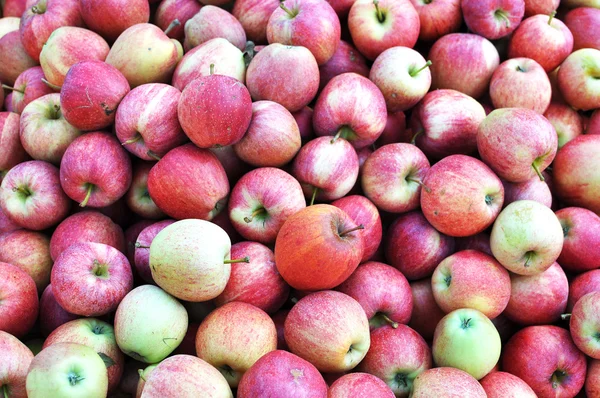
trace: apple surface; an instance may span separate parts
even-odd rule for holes
[[[413,382],[413,387],[412,398],[432,398],[442,396],[450,391],[460,391],[461,396],[465,395],[471,398],[487,398],[486,393],[482,386],[468,373],[452,367],[440,367],[427,370],[419,375]]]
[[[533,390],[521,379],[509,373],[503,372],[493,371],[479,381],[489,398],[503,398],[509,396],[527,398],[533,398],[537,397]]]
[[[185,33],[184,50],[188,51],[197,46],[205,42],[214,38],[225,38],[243,52],[246,46],[246,35],[243,26],[234,16],[224,9],[211,5],[205,5],[190,18],[187,22],[183,22]]]
[[[569,326],[573,341],[578,348],[586,355],[594,359],[600,359],[600,312],[599,308],[600,302],[600,291],[587,294],[577,301],[573,308]]]
[[[28,274],[35,281],[39,294],[43,291],[50,282],[50,275],[53,264],[50,249],[50,242],[47,236],[40,232],[31,231],[26,229],[19,229],[0,234],[0,261],[14,265],[20,268]]]
[[[0,389],[6,397],[15,398],[27,398],[26,387],[26,379],[29,367],[33,359],[33,354],[29,348],[18,339],[12,335],[4,331],[0,331],[0,348],[4,354],[0,360]]]
[[[185,34],[184,28],[187,21],[194,17],[202,7],[200,3],[194,0],[168,0],[166,1],[161,1],[158,6],[154,15],[153,23],[159,27],[164,31],[170,29],[166,35],[171,38],[176,39],[183,43]],[[176,18],[180,23],[180,25],[175,26],[171,24]]]
[[[0,330],[9,333],[18,338],[24,336],[33,326],[38,314],[39,305],[37,289],[33,280],[27,273],[16,266],[8,263],[0,262],[0,290],[3,298],[0,304]]]
[[[570,281],[569,290],[569,295],[567,307],[567,311],[571,311],[578,300],[589,293],[600,291],[600,269],[590,271],[585,272],[577,276]]]
[[[561,65],[558,74],[558,84],[560,91],[567,103],[576,109],[580,109],[585,111],[600,108],[600,50],[593,48],[585,48],[576,51],[570,54]]]
[[[148,22],[150,17],[150,8],[148,0],[81,0],[81,15],[86,26],[93,31],[99,34],[110,42],[114,42],[124,30],[134,25]]]
[[[57,302],[52,290],[52,286],[50,283],[44,290],[40,298],[39,307],[40,308],[39,315],[39,322],[42,335],[47,336],[58,327],[70,321],[80,318],[80,315],[72,314],[64,310]]]
[[[432,42],[445,35],[458,31],[461,27],[462,21],[461,0],[438,0],[434,1],[424,0],[410,0],[419,15],[420,23],[419,39],[426,42]]]
[[[353,45],[346,41],[341,40],[333,56],[324,64],[319,66],[320,76],[319,92],[323,89],[330,80],[339,75],[345,73],[355,73],[367,77],[369,76],[369,69],[365,58]],[[333,6],[332,1],[328,2]]]

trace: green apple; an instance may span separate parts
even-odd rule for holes
[[[453,367],[465,371],[478,380],[482,378],[492,370],[499,360],[501,351],[501,340],[498,332],[494,325],[484,314],[477,310],[462,308],[454,311],[446,315],[438,324],[435,330],[432,351],[435,363],[441,367]]]

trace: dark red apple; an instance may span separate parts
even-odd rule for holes
[[[46,288],[41,296],[39,306],[40,309],[39,314],[39,322],[41,331],[43,336],[48,336],[53,331],[61,325],[70,321],[80,318],[80,315],[72,314],[63,309],[58,302],[57,302],[52,290],[52,286],[50,283]]]
[[[600,291],[600,269],[585,272],[572,279],[569,286],[569,295],[567,307],[567,311],[571,311],[578,300],[585,295],[593,292]]]
[[[2,295],[2,301],[0,304],[0,330],[11,334],[18,338],[23,337],[33,326],[37,317],[39,308],[38,295],[35,283],[27,273],[19,268],[11,264],[0,262],[0,291]]]
[[[135,248],[134,261],[132,262],[139,276],[147,283],[154,283],[154,282],[150,268],[150,251],[149,249],[153,239],[155,238],[158,233],[168,226],[174,223],[175,220],[168,219],[166,220],[158,221],[143,229],[138,235],[134,244]]]
[[[461,0],[461,7],[465,22],[470,31],[491,40],[499,39],[508,35],[514,31],[520,23],[524,15],[525,9],[525,0]]]
[[[86,26],[102,36],[110,42],[116,40],[119,35],[128,28],[136,24],[145,23],[149,21],[150,15],[150,8],[148,0],[80,0],[81,6],[81,14]]]

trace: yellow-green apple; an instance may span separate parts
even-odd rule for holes
[[[524,20],[515,31],[509,41],[508,54],[510,58],[514,58],[523,57],[535,60],[548,73],[557,68],[573,50],[573,35],[567,26],[560,20],[554,17],[555,13],[543,13],[551,15],[538,15],[532,16]]]
[[[118,306],[115,316],[114,322],[116,341],[122,352],[135,359],[147,363],[157,363],[167,357],[181,342],[186,333],[188,325],[188,315],[184,306],[176,299],[158,287],[151,285],[142,285],[129,292]]]
[[[155,204],[149,194],[147,181],[149,173],[154,164],[153,162],[139,161],[133,165],[132,183],[124,198],[129,209],[138,215],[146,219],[160,219],[165,217],[165,215]]]
[[[377,86],[371,81],[365,77],[355,73],[344,73],[331,79],[320,94],[314,107],[313,122],[314,129],[317,136],[333,136],[347,139],[357,150],[366,147],[374,143],[382,133],[386,125],[387,117],[385,98]]]
[[[363,253],[363,240],[357,231],[362,227],[356,224],[342,209],[329,205],[323,204],[310,206],[291,215],[285,222],[280,230],[275,243],[275,256],[277,269],[286,282],[296,289],[310,291],[330,289],[339,285],[351,275],[360,263]]]
[[[561,315],[566,309],[569,291],[569,283],[565,274],[559,264],[555,262],[546,270],[538,274],[526,276],[523,275],[511,274],[511,289],[510,300],[503,314],[510,320],[521,325],[537,325],[552,324],[559,320]]]
[[[445,258],[454,252],[455,243],[454,238],[443,234],[436,230],[419,211],[413,211],[399,216],[389,227],[384,240],[385,250],[385,255],[390,264],[399,270],[410,280],[417,280],[431,276],[438,264]]]
[[[184,143],[187,139],[179,123],[177,111],[181,95],[180,91],[170,85],[159,83],[149,83],[136,87],[125,96],[117,108],[115,120],[115,129],[117,137],[121,143],[127,150],[143,160],[154,160],[163,156],[170,150]]]
[[[548,15],[557,10],[560,4],[560,0],[525,0],[525,16],[527,17],[535,15],[542,14]]]
[[[490,255],[474,250],[464,250],[449,256],[440,263],[435,270],[432,277],[432,289],[434,297],[439,307],[447,313],[462,308],[470,308],[478,310],[490,319],[494,319],[504,311],[508,304],[511,297],[511,281],[508,271]]]
[[[561,93],[568,104],[577,109],[585,111],[600,108],[600,49],[584,48],[571,53],[561,65],[558,74],[558,85]]]
[[[133,25],[148,22],[150,17],[150,8],[148,0],[80,0],[81,6],[81,15],[86,26],[93,31],[99,34],[110,42],[114,42],[122,32]]]
[[[360,262],[366,262],[373,256],[381,244],[382,238],[382,224],[378,209],[370,200],[363,196],[359,195],[350,195],[337,200],[330,204],[341,209],[358,225],[363,225],[364,228],[360,232],[363,238],[363,256]]]
[[[9,170],[2,181],[0,188],[0,205],[7,216],[21,227],[33,230],[42,230],[56,225],[67,216],[71,203],[61,188],[59,171],[55,166],[43,161],[34,160],[21,163]]]
[[[39,303],[39,319],[40,329],[43,336],[48,336],[53,331],[61,325],[81,317],[78,315],[69,313],[60,306],[57,301],[52,290],[52,285],[48,285],[41,296]]]
[[[551,191],[546,181],[541,180],[536,176],[526,181],[518,183],[514,183],[503,181],[505,195],[504,206],[519,200],[534,200],[550,208],[552,207],[553,200]]]
[[[528,384],[518,377],[506,372],[493,371],[479,381],[486,393],[488,398],[504,398],[508,397],[531,398],[537,398],[537,396]]]
[[[231,265],[231,275],[223,292],[214,299],[217,306],[222,306],[230,302],[237,301],[248,303],[270,314],[278,311],[288,298],[290,288],[278,272],[276,267],[274,254],[268,247],[256,242],[239,242],[231,246],[231,258],[249,258],[249,263],[235,263]]]
[[[462,23],[461,0],[410,0],[419,15],[420,21],[419,39],[426,42],[432,42],[445,35],[451,33],[458,31]]]
[[[21,73],[30,68],[38,65],[39,64],[28,55],[21,41],[19,31],[12,31],[0,37],[0,52],[4,55],[3,61],[0,65],[0,81],[9,86],[13,84]]]
[[[149,263],[153,280],[167,292],[182,300],[197,302],[210,300],[218,296],[225,288],[230,276],[232,261],[244,261],[244,259],[230,259],[230,253],[231,243],[228,235],[221,227],[208,221],[196,219],[189,219],[176,222],[166,227],[157,234],[150,245],[150,254]]]
[[[121,301],[133,287],[133,277],[131,267],[125,255],[113,247],[100,243],[84,242],[71,245],[62,252],[56,260],[52,269],[51,280],[54,295],[57,301],[66,311],[83,316],[98,316],[106,314],[115,310]]]
[[[153,223],[142,230],[138,235],[135,244],[134,260],[133,265],[134,265],[138,275],[147,283],[154,283],[149,264],[150,258],[150,247],[152,242],[158,233],[168,226],[174,223],[175,220],[168,219]]]
[[[415,331],[406,325],[399,325],[395,328],[387,325],[372,331],[371,336],[371,344],[366,356],[358,367],[359,371],[365,372],[376,376],[383,380],[393,391],[396,397],[408,397],[412,389],[414,379],[422,372],[432,367],[431,351],[425,340]]]
[[[32,158],[38,160],[43,160],[54,164],[58,166],[68,146],[81,134],[79,130],[74,127],[66,121],[60,107],[60,93],[55,93],[42,96],[29,103],[24,109],[21,115],[20,122],[20,139],[23,147]]]
[[[118,347],[115,338],[113,326],[103,321],[93,318],[84,318],[70,321],[60,326],[49,335],[44,342],[43,349],[55,344],[62,343],[75,343],[90,347],[96,352],[103,355],[102,357],[105,362],[107,367],[108,385],[108,390],[113,391],[117,388],[123,372],[124,362],[124,356]]]
[[[20,117],[17,113],[11,112],[0,112],[0,182],[2,181],[2,177],[12,168],[18,164],[23,162],[29,159],[29,156],[21,144],[19,130],[20,132]]]
[[[489,373],[496,365],[500,357],[501,347],[501,342],[499,334],[493,323],[482,313],[476,309],[463,308],[451,312],[440,321],[435,330],[432,348],[433,357],[436,365],[441,367],[448,366],[462,370],[479,380]]]
[[[377,377],[367,373],[356,372],[344,375],[335,381],[331,386],[329,390],[328,398],[340,398],[364,396],[376,396],[380,398],[393,398],[396,396],[393,391],[384,381]]]
[[[54,90],[44,83],[43,80],[45,77],[41,67],[35,66],[24,71],[18,76],[13,85],[13,87],[3,86],[3,87],[12,91],[11,103],[13,112],[21,114],[27,105],[36,99],[49,94],[54,93]]]
[[[15,223],[6,216],[0,206],[0,234],[13,231],[22,228],[17,224]]]
[[[107,396],[108,384],[108,378],[106,365],[102,358],[93,348],[77,343],[56,343],[42,350],[32,361],[29,370],[26,380],[27,396],[31,398],[41,398],[49,396],[62,397],[68,397],[81,395],[91,398],[98,398]]]
[[[565,17],[565,23],[569,30],[572,32],[574,44],[573,49],[578,50],[584,48],[594,48],[600,51],[600,8],[588,7],[576,8],[568,12]]]
[[[451,394],[451,392],[457,392],[459,397],[480,398],[487,398],[486,392],[477,380],[468,373],[453,367],[440,367],[427,370],[422,373],[414,380],[411,398],[433,398]]]
[[[521,200],[509,204],[498,216],[493,226],[490,238],[491,249],[496,259],[511,272],[521,275],[536,275],[548,269],[558,258],[562,249],[564,237],[561,224],[554,212],[544,205],[532,200]]]
[[[60,180],[62,188],[69,197],[79,203],[79,207],[105,207],[112,204],[125,195],[131,185],[132,175],[132,169],[131,160],[116,137],[104,132],[92,132],[78,137],[69,145],[62,158],[60,166]]]
[[[504,196],[504,190],[500,179],[482,162],[474,158],[463,155],[452,155],[443,159],[430,168],[422,182],[425,188],[421,190],[421,198],[420,202],[424,216],[432,226],[442,233],[450,236],[461,237],[473,235],[483,231],[494,222],[502,207]]]
[[[600,215],[600,176],[595,171],[600,165],[600,134],[590,134],[580,136],[569,142],[559,151],[553,164],[553,180],[557,196],[567,204],[586,208]]]
[[[254,101],[263,100],[269,100],[279,103],[291,112],[299,111],[311,102],[316,95],[319,87],[320,76],[317,62],[312,54],[307,48],[300,46],[289,46],[278,43],[274,43],[267,46],[258,52],[249,64],[246,75],[246,83]],[[290,65],[295,65],[291,69]]]
[[[123,74],[113,66],[104,62],[95,60],[80,61],[72,66],[66,74],[60,94],[61,109],[66,120],[77,129],[86,131],[103,129],[114,123],[116,110],[123,97],[130,91],[129,83]]]
[[[53,263],[50,253],[50,241],[47,236],[39,232],[32,231],[25,229],[20,229],[0,234],[0,261],[8,263],[17,266],[30,275],[36,284],[39,293],[41,293],[50,282],[50,275]]]
[[[6,398],[27,398],[25,383],[28,370],[34,355],[28,347],[15,337],[8,333],[0,330],[0,349],[3,354],[0,360],[0,389]]]
[[[347,41],[341,40],[333,56],[324,64],[320,65],[319,69],[320,73],[320,81],[319,90],[322,90],[331,79],[340,74],[352,72],[367,77],[369,76],[369,68],[365,59],[355,47]]]
[[[229,201],[229,217],[236,230],[246,239],[267,244],[274,242],[280,229],[286,220],[292,215],[306,207],[305,199],[300,185],[296,179],[281,169],[266,167],[253,170],[242,177],[232,189]]]
[[[234,398],[231,390],[226,380],[213,366],[201,359],[191,355],[175,355],[159,363],[149,374],[146,380],[141,393],[141,398],[147,398],[160,396],[165,397],[201,396],[208,398]]]
[[[433,339],[435,329],[439,321],[445,316],[445,312],[441,310],[437,304],[433,295],[431,279],[422,279],[410,284],[413,297],[413,308],[411,320],[408,325],[415,330],[429,342]]]
[[[510,35],[518,26],[523,18],[525,10],[525,0],[503,0],[499,1],[495,0],[461,0],[461,7],[463,16],[468,29],[474,33],[491,40],[495,40]]]
[[[489,95],[495,108],[523,108],[530,109],[543,115],[551,102],[552,91],[549,79],[543,68],[534,60],[527,58],[512,58],[502,63],[494,72],[490,82]]]
[[[352,6],[348,15],[348,27],[354,44],[363,55],[370,60],[374,60],[384,51],[390,48],[400,46],[412,48],[416,43],[419,36],[420,24],[419,15],[410,0],[357,0]]]
[[[568,105],[556,102],[551,102],[544,115],[548,119],[555,129],[558,137],[558,149],[562,148],[567,143],[584,132],[583,118],[578,112]]]
[[[571,311],[578,300],[585,295],[593,292],[600,291],[600,269],[585,272],[572,279],[569,286],[569,296],[568,300],[567,311]]]
[[[238,20],[234,16],[224,9],[212,5],[208,5],[203,7],[190,19],[185,24],[185,34],[184,49],[188,51],[197,46],[213,38],[222,38],[226,39],[243,52],[246,46],[246,35],[244,29]]]
[[[310,50],[319,65],[327,63],[333,56],[340,42],[341,36],[341,30],[340,21],[335,11],[327,1],[313,0],[283,0],[277,9],[273,11],[267,23],[266,32],[268,42],[294,46],[302,46]]]
[[[210,65],[214,65],[214,73],[231,77],[236,79],[243,83],[245,82],[246,74],[246,68],[243,53],[226,39],[222,38],[214,38],[188,51],[178,64],[173,74],[172,85],[176,88],[181,91],[192,81],[200,77],[209,76],[211,71]]]
[[[310,204],[313,204],[315,199],[321,201],[331,201],[344,197],[351,190],[358,178],[359,168],[358,157],[355,150],[347,140],[342,138],[318,137],[305,144],[298,153],[293,162],[291,170],[292,175],[300,182],[305,196],[310,199]]]
[[[243,161],[256,167],[280,167],[290,162],[301,148],[301,137],[298,124],[291,113],[284,106],[272,101],[257,101],[252,104],[252,111],[251,122],[240,140],[233,147],[236,155]]]
[[[284,329],[286,341],[293,353],[312,363],[322,372],[341,372],[353,369],[365,356],[370,346],[370,340],[368,319],[360,304],[348,295],[334,291],[323,291],[310,294],[301,299],[292,308],[286,319]]]
[[[8,263],[0,262],[0,292],[2,299],[0,306],[0,330],[9,333],[18,338],[22,337],[31,329],[35,322],[38,315],[39,303],[38,298],[38,294],[35,283],[29,275],[18,267]]]
[[[184,29],[186,22],[199,12],[202,6],[197,0],[166,0],[160,2],[154,14],[153,23],[164,31],[170,28],[166,35],[171,38],[176,39],[183,43],[185,34]],[[180,25],[172,24],[173,20],[178,20]]]
[[[596,398],[600,397],[600,360],[591,360],[588,366],[588,370],[585,385],[585,391],[588,398]]]
[[[243,83],[231,77],[217,74],[210,74],[196,79],[188,84],[181,94],[177,109],[178,119],[185,133],[195,145],[201,148],[207,148],[232,145],[241,140],[250,125],[253,113],[252,100],[250,93]]]
[[[564,239],[563,248],[557,261],[567,270],[572,272],[579,273],[600,268],[600,217],[593,212],[584,208],[574,207],[568,207],[557,211],[556,215],[561,223],[564,235]]]
[[[267,43],[267,39],[266,30],[269,19],[273,12],[277,8],[280,3],[278,0],[237,0],[233,6],[232,13],[244,28],[247,38],[257,44],[263,44]]]
[[[109,53],[110,48],[106,41],[98,34],[87,29],[71,26],[64,26],[53,31],[44,45],[40,54],[40,63],[46,80],[53,85],[59,87],[63,85],[65,77],[70,67],[79,62],[87,60],[93,60],[104,61]]]
[[[538,113],[530,109],[518,108],[507,108],[493,110],[480,124],[477,137],[477,147],[482,160],[500,177],[510,182],[523,182],[537,176],[542,180],[545,180],[541,174],[553,161],[557,151],[558,139],[555,129],[547,119]]]
[[[600,292],[592,292],[584,296],[574,305],[570,319],[570,332],[576,346],[585,354],[594,359],[600,359]]]
[[[148,188],[150,196],[156,205],[165,213],[174,219],[197,218],[210,220],[224,208],[229,189],[229,183],[225,171],[216,156],[206,149],[201,149],[192,144],[186,144],[170,151],[151,169],[148,179]]]
[[[4,17],[0,17],[0,38],[6,34],[15,31],[19,31],[20,21],[20,17],[13,16],[9,16],[4,13]],[[23,14],[21,13],[19,16]]]
[[[80,2],[77,0],[38,0],[23,13],[19,29],[21,40],[26,51],[38,63],[40,59],[40,54],[44,45],[53,31],[63,26],[83,26],[84,22],[80,10]]]
[[[516,333],[504,347],[502,363],[503,370],[520,378],[528,384],[539,397],[559,397],[557,396],[575,397],[584,385],[586,374],[586,357],[574,344],[568,331],[560,327],[546,325],[544,326],[530,326]]]

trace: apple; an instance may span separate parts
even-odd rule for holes
[[[142,394],[145,383],[147,379],[151,373],[158,365],[159,364],[153,364],[148,366],[144,369],[138,369],[139,377],[139,379],[137,383],[137,388],[135,394],[135,398],[140,398]]]
[[[452,367],[440,367],[427,370],[422,373],[414,380],[413,385],[412,398],[428,398],[439,397],[452,391],[459,391],[460,396],[467,396],[470,398],[487,398],[486,393],[480,383],[468,373]]]
[[[575,396],[583,388],[586,374],[586,359],[584,354],[580,352],[573,342],[567,330],[556,326],[530,326],[516,333],[504,347],[502,366],[503,370],[520,378],[528,384],[538,396]]]
[[[277,331],[277,350],[283,350],[290,351],[285,340],[284,332],[284,328],[285,320],[290,310],[280,310],[271,315],[271,320],[272,319],[276,327]]]
[[[500,357],[501,341],[497,330],[492,322],[479,310],[465,308],[452,311],[440,321],[435,330],[432,348],[433,358],[438,367],[450,366],[462,370],[479,380],[489,373],[496,365]]]
[[[60,180],[62,188],[69,197],[79,203],[79,207],[105,207],[112,204],[125,195],[131,184],[132,176],[132,167],[130,159],[120,143],[114,136],[103,132],[93,132],[78,137],[69,145],[62,158],[60,168]]]
[[[248,39],[258,44],[263,44],[267,42],[267,36],[266,32],[269,19],[273,12],[276,10],[280,3],[278,0],[239,0],[234,3],[232,11],[233,16],[240,22]]]
[[[576,346],[585,354],[594,359],[600,359],[600,340],[599,336],[600,330],[600,309],[598,308],[600,304],[600,292],[592,292],[584,296],[574,305],[570,319],[570,333]]]
[[[525,0],[504,0],[500,1],[492,0],[461,0],[461,7],[465,22],[470,31],[491,40],[495,40],[510,35],[518,26],[523,18],[525,10]]]
[[[161,210],[172,218],[179,219],[190,218],[211,219],[223,209],[226,198],[229,193],[229,184],[225,171],[216,156],[206,149],[201,149],[192,144],[186,144],[170,151],[151,169],[148,179],[148,188],[150,197]]]
[[[20,117],[17,113],[9,112],[0,112],[0,183],[5,173],[15,166],[29,159],[29,156],[21,144],[19,132],[20,128]]]
[[[386,385],[384,381],[377,377],[367,373],[355,372],[357,373],[346,374],[335,381],[330,387],[328,396],[332,398],[343,398],[351,396],[372,396],[376,394],[375,396],[383,398],[393,398],[395,395],[391,388]]]
[[[149,262],[150,253],[149,249],[153,240],[160,231],[176,221],[168,219],[153,223],[150,225],[142,229],[137,236],[134,246],[135,247],[133,264],[139,276],[147,283],[154,283],[151,272]]]
[[[378,147],[390,144],[403,142],[407,143],[411,141],[412,137],[412,132],[406,127],[406,115],[402,111],[388,114],[388,116],[385,129],[384,130],[374,145]]]
[[[525,0],[525,16],[527,17],[535,15],[542,14],[548,15],[554,11],[558,8],[560,4],[560,0]]]
[[[129,209],[138,215],[147,219],[159,219],[164,218],[165,214],[157,207],[150,197],[147,184],[149,172],[155,163],[140,161],[134,164],[133,169],[132,182],[130,187],[125,196],[125,200]]]
[[[562,148],[565,144],[583,133],[584,131],[583,119],[579,113],[569,106],[561,103],[552,102],[544,114],[556,130],[558,137],[558,149]]]
[[[356,0],[350,9],[348,16],[348,26],[353,42],[360,52],[369,60],[374,60],[384,51],[390,48],[400,46],[412,48],[416,43],[419,36],[420,24],[419,15],[409,0]]]
[[[0,307],[0,330],[9,333],[18,338],[24,336],[33,326],[37,318],[39,306],[38,295],[35,283],[29,275],[18,267],[9,263],[0,262],[0,290],[3,298]]]
[[[0,361],[0,377],[1,389],[6,397],[23,398],[27,397],[25,384],[28,370],[34,356],[30,349],[18,339],[10,334],[0,330],[0,345],[3,355]]]
[[[598,398],[600,395],[600,360],[591,360],[588,366],[588,371],[586,380],[585,385],[585,392],[588,398]]]
[[[445,35],[451,33],[458,31],[462,23],[461,0],[410,0],[419,15],[420,23],[419,39],[426,42],[432,42]]]
[[[568,207],[557,211],[556,214],[561,224],[564,235],[564,239],[563,248],[559,257],[558,261],[566,270],[578,273],[593,270],[600,267],[600,217],[592,211],[583,208],[575,207]]]
[[[117,107],[123,98],[130,90],[129,84],[121,72],[111,65],[101,61],[93,60],[79,62],[71,67],[65,77],[60,96],[61,109],[66,120],[77,129],[86,131],[103,129],[114,123]]]
[[[81,6],[81,15],[86,26],[93,31],[99,34],[110,42],[114,42],[124,30],[134,25],[148,22],[150,17],[150,8],[148,0],[80,0]]]
[[[577,50],[585,48],[594,48],[600,50],[600,30],[599,26],[600,20],[600,8],[585,6],[570,10],[565,16],[565,24],[572,33],[574,42],[573,49]]]
[[[48,285],[44,290],[39,302],[39,322],[41,331],[43,336],[47,336],[58,327],[70,321],[80,318],[79,315],[69,313],[60,306],[57,301],[52,290],[52,285]]]
[[[160,2],[154,16],[154,24],[156,25],[164,31],[171,28],[166,35],[170,38],[176,39],[183,43],[185,34],[184,29],[186,22],[194,17],[200,10],[202,6],[197,0],[167,0]],[[178,20],[181,24],[176,26],[172,25],[173,20]]]
[[[322,372],[339,372],[353,369],[365,356],[370,346],[369,323],[364,311],[358,302],[349,296],[335,291],[322,291],[310,294],[301,299],[292,308],[285,321],[285,339],[293,353],[309,361]]]
[[[521,57],[533,59],[548,73],[556,69],[567,57],[572,52],[574,43],[573,36],[570,30],[561,20],[554,18],[556,12],[549,12],[544,15],[537,15],[531,16],[523,21],[515,31],[509,41],[508,54],[510,58],[517,58]],[[527,0],[526,6],[531,1]]]
[[[17,229],[17,230],[0,234],[0,261],[14,265],[20,268],[28,274],[35,282],[39,293],[41,293],[50,282],[50,275],[53,263],[50,253],[50,242],[47,236],[39,232],[36,232],[25,229]]]
[[[116,343],[113,326],[107,323],[93,318],[79,319],[68,322],[60,326],[51,333],[45,340],[42,348],[44,349],[52,345],[60,343],[75,343],[90,347],[95,351],[104,355],[103,359],[107,365],[108,387],[108,391],[113,391],[117,388],[123,372],[124,362],[124,355],[119,349]]]
[[[325,63],[319,66],[320,76],[320,81],[319,90],[322,90],[331,79],[338,75],[352,72],[367,77],[369,76],[369,68],[365,59],[355,47],[347,41],[341,40],[333,56]]]
[[[27,396],[31,398],[38,398],[50,396],[72,396],[81,395],[91,398],[106,397],[108,388],[107,368],[102,358],[94,349],[82,344],[72,343],[56,343],[42,350],[32,361],[26,379]]]
[[[479,381],[486,393],[488,398],[504,398],[508,396],[527,398],[537,398],[537,396],[531,388],[523,380],[518,377],[506,372],[493,371]]]
[[[0,37],[0,53],[5,54],[2,64],[0,64],[0,81],[9,86],[13,84],[21,73],[30,68],[37,66],[37,62],[28,55],[21,41],[19,31],[12,31]]]
[[[600,108],[600,79],[597,77],[600,76],[600,49],[584,48],[571,53],[561,65],[558,74],[558,85],[561,93],[568,104],[575,108],[586,111],[591,109]]]
[[[60,182],[59,171],[55,166],[43,161],[34,160],[21,163],[10,169],[2,181],[0,188],[0,205],[3,211],[10,219],[21,227],[33,230],[43,230],[57,224],[67,216],[70,206],[70,201],[61,188]]]
[[[505,192],[505,197],[504,206],[519,200],[534,200],[550,208],[552,207],[553,200],[551,191],[546,181],[539,180],[539,177],[534,177],[524,182],[514,183],[503,181],[504,190]]]
[[[235,153],[234,146],[227,146],[223,147],[213,147],[209,149],[218,159],[225,171],[231,185],[235,185],[243,175],[251,170],[251,166],[241,160],[237,154]]]
[[[2,234],[16,230],[21,228],[20,226],[9,219],[4,213],[0,206],[0,234]]]
[[[24,71],[18,76],[13,85],[15,87],[2,86],[12,91],[11,104],[12,104],[13,112],[21,114],[27,105],[38,98],[55,92],[55,91],[42,81],[45,77],[41,67],[35,66]]]
[[[297,212],[289,217],[285,222],[278,233],[275,245],[275,260],[278,271],[286,282],[294,289],[312,291],[317,290],[330,289],[341,284],[352,274],[359,264],[363,254],[364,246],[362,237],[357,232],[362,226],[357,226],[351,218],[343,210],[330,205],[323,204],[310,206]]]
[[[568,300],[567,311],[572,311],[574,306],[580,298],[589,293],[600,291],[600,269],[585,272],[577,276],[571,280],[569,288],[569,296]]]
[[[246,35],[243,27],[239,21],[231,14],[224,9],[211,5],[206,5],[199,10],[195,15],[185,23],[185,35],[184,48],[188,51],[197,46],[213,38],[225,38],[243,52],[246,46]]]
[[[143,229],[157,222],[155,220],[151,220],[145,219],[140,221],[132,223],[124,232],[124,240],[125,248],[124,253],[128,259],[131,265],[135,265],[135,244],[139,235]]]
[[[3,11],[4,17],[18,17],[20,18],[23,13],[26,9],[27,0],[6,0],[2,2],[3,7]]]

